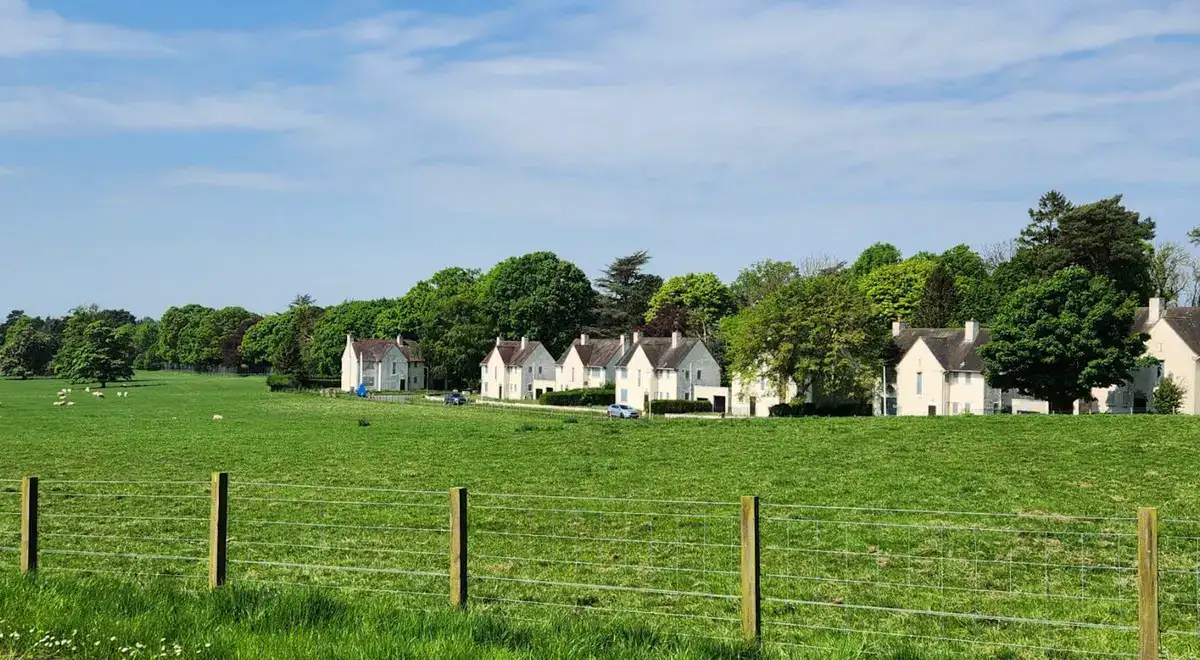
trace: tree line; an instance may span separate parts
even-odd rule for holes
[[[638,329],[652,337],[678,331],[703,339],[730,374],[767,379],[783,393],[791,382],[822,397],[869,399],[880,366],[892,358],[889,325],[898,318],[915,327],[951,327],[972,319],[992,327],[992,343],[983,353],[993,382],[1059,401],[1126,375],[1141,352],[1129,332],[1133,308],[1154,296],[1186,304],[1197,303],[1200,268],[1181,244],[1155,241],[1155,222],[1125,207],[1120,195],[1080,205],[1051,190],[1030,210],[1028,224],[1014,240],[977,250],[965,245],[907,256],[888,242],[868,246],[851,264],[827,257],[753,263],[728,283],[711,273],[697,272],[666,278],[649,272],[651,257],[645,250],[614,259],[594,282],[576,265],[546,251],[506,259],[487,271],[452,266],[432,274],[398,297],[321,306],[308,295],[298,295],[282,313],[259,315],[239,307],[216,309],[194,304],[172,307],[158,319],[136,319],[128,311],[80,307],[60,318],[35,318],[14,309],[0,326],[0,373],[12,377],[53,375],[82,380],[129,378],[134,370],[163,368],[273,370],[307,381],[337,378],[346,335],[420,341],[431,383],[447,387],[472,387],[478,376],[478,363],[497,335],[537,338],[556,356],[580,333],[612,337]],[[1058,328],[1077,340],[1072,347],[1056,346],[1052,337],[1027,337],[1028,327],[1049,328],[1047,314],[1059,313],[1063,320],[1080,311],[1091,313],[1092,325]],[[1071,357],[1063,376],[1032,376],[1034,353],[1050,351]],[[1190,238],[1200,243],[1200,227]],[[1087,352],[1100,345],[1104,355]]]

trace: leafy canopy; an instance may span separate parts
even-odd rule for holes
[[[988,382],[993,387],[1019,390],[1050,402],[1053,410],[1068,410],[1074,400],[1091,398],[1091,389],[1112,386],[1126,381],[1145,348],[1145,336],[1132,331],[1136,303],[1132,297],[1121,291],[1106,277],[1093,275],[1081,267],[1071,267],[1058,272],[1048,279],[1028,285],[1008,297],[991,325],[991,340],[979,348]]]
[[[823,396],[857,397],[867,390],[885,353],[889,338],[885,327],[877,322],[871,302],[849,276],[840,274],[809,277],[791,281],[752,307],[747,308],[722,323],[730,369],[747,383],[765,376],[781,398],[785,400],[789,384],[794,382],[802,399],[810,389]]]
[[[733,299],[730,291],[714,273],[690,273],[685,275],[673,277],[666,281],[650,300],[650,307],[646,315],[646,322],[653,324],[658,314],[666,311],[672,306],[686,310],[687,327],[686,334],[698,337],[707,343],[716,337],[721,320],[733,311]]]

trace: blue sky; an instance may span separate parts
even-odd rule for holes
[[[849,260],[874,240],[893,241],[907,253],[967,243],[978,247],[1015,236],[1039,195],[1053,186],[1079,202],[1123,192],[1129,205],[1158,220],[1160,239],[1183,241],[1200,203],[1200,3],[1191,0],[961,0],[612,0],[605,1],[381,0],[0,0],[0,308],[59,315],[75,304],[94,302],[155,316],[171,304],[241,305],[263,313],[282,308],[295,292],[310,292],[322,303],[402,294],[418,279],[449,265],[485,268],[510,255],[551,249],[594,275],[614,256],[648,248],[660,275],[709,270],[727,279],[752,261],[828,254]]]

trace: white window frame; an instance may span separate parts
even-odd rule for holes
[[[916,395],[923,395],[923,372],[916,372]]]

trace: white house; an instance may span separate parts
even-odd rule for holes
[[[563,354],[556,363],[556,381],[558,390],[599,388],[616,382],[616,364],[629,347],[626,335],[621,335],[619,339],[594,339],[583,333]]]
[[[495,345],[488,355],[481,363],[481,396],[497,399],[537,399],[542,393],[555,388],[555,359],[539,341],[531,341],[524,337],[517,341],[507,340],[497,337]]]
[[[999,412],[1011,404],[1011,393],[988,386],[983,375],[983,364],[976,349],[988,341],[990,332],[974,321],[969,321],[961,328],[909,328],[901,322],[893,323],[893,337],[901,356],[887,380],[894,388],[896,414],[908,416],[975,414],[990,414]]]
[[[399,337],[395,339],[356,339],[349,333],[341,361],[341,390],[346,391],[356,390],[360,383],[372,391],[402,391],[423,389],[427,387],[425,362],[421,355],[419,344]]]
[[[798,396],[798,388],[794,382],[789,380],[786,391],[787,399],[780,401],[777,389],[765,375],[753,380],[744,379],[736,374],[731,377],[731,414],[740,417],[769,417],[769,407],[782,403],[789,403]],[[805,399],[811,401],[811,392],[810,392]]]
[[[1185,393],[1180,412],[1184,414],[1200,414],[1200,394],[1196,391],[1200,383],[1200,307],[1166,307],[1164,299],[1154,298],[1149,301],[1149,307],[1139,308],[1135,320],[1135,329],[1148,335],[1145,354],[1158,360],[1158,365],[1139,368],[1134,371],[1129,382],[1119,386],[1093,389],[1094,401],[1084,405],[1082,412],[1120,413],[1145,412],[1153,402],[1153,392],[1162,378],[1171,374],[1184,389]]]
[[[616,363],[617,403],[625,403],[639,410],[644,410],[650,400],[671,399],[693,399],[697,387],[719,387],[721,378],[720,365],[699,339],[682,337],[681,333],[675,331],[670,338],[644,337],[634,331],[631,345]]]

